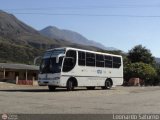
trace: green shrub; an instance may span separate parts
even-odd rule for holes
[[[127,64],[124,68],[124,72],[125,80],[128,81],[129,79],[134,77],[139,78],[143,80],[144,80],[146,86],[147,85],[152,85],[154,81],[154,79],[156,76],[156,72],[155,67],[154,69],[151,65],[143,63],[130,63],[132,64]]]

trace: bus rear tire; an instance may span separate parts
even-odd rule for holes
[[[67,90],[69,91],[73,91],[74,89],[74,82],[72,80],[68,80],[67,85]]]
[[[56,87],[54,86],[50,86],[49,84],[48,89],[49,87],[49,91],[55,91]]]
[[[111,80],[106,80],[105,85],[106,90],[107,89],[111,89],[112,85]]]
[[[107,79],[105,82],[105,86],[102,87],[102,89],[111,89],[112,85],[112,80],[111,79]]]

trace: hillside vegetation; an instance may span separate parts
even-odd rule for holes
[[[78,44],[69,42],[69,41],[55,39],[46,37],[39,33],[40,32],[22,22],[19,20],[14,16],[13,15],[0,10],[0,62],[13,62],[20,63],[33,64],[34,58],[38,56],[43,54],[43,52],[47,49],[58,47],[69,46],[78,48],[82,48],[92,50],[98,50],[100,49],[95,47],[89,46],[80,45]]]

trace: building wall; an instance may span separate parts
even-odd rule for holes
[[[0,78],[3,78],[3,71],[0,71]]]
[[[10,69],[5,69],[5,79],[4,76],[4,69],[0,69],[0,80],[3,81],[14,83],[16,83],[16,80],[26,80],[26,70],[22,70]],[[27,80],[33,80],[31,81],[36,80],[38,79],[38,71],[32,70],[27,70]]]

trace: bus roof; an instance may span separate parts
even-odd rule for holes
[[[93,53],[97,54],[110,55],[120,57],[121,57],[123,56],[114,54],[102,52],[93,51],[84,49],[75,48],[69,47],[58,47],[60,48],[55,48],[47,50],[48,51],[56,50],[60,49],[64,49],[69,50],[70,49],[71,50],[75,50],[80,51]]]

